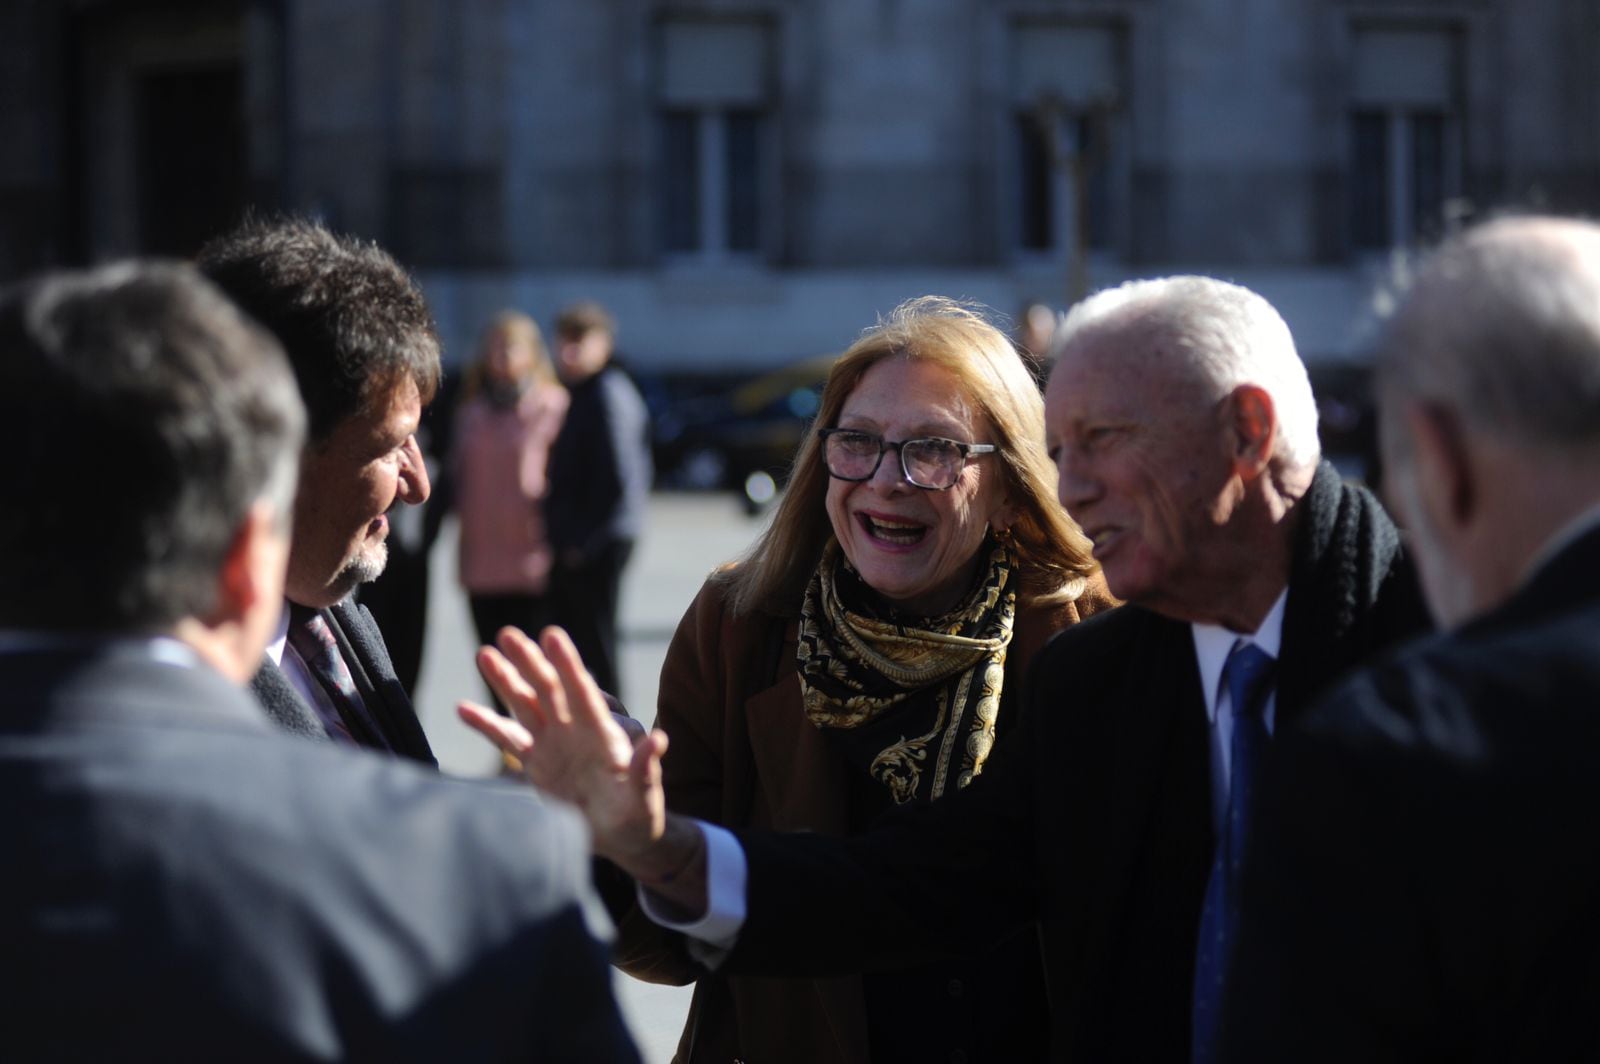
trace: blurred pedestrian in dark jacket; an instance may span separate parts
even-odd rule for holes
[[[616,327],[609,313],[597,303],[582,302],[563,309],[556,324],[558,374],[571,395],[567,418],[551,453],[545,513],[549,539],[555,554],[550,583],[552,619],[567,630],[595,679],[603,689],[619,695],[616,626],[621,578],[641,531],[653,473],[646,407],[634,383],[613,360]]]

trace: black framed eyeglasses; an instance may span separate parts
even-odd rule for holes
[[[825,461],[829,474],[837,479],[855,482],[868,480],[875,475],[886,450],[895,449],[898,453],[904,479],[912,486],[926,490],[946,490],[953,486],[970,457],[995,452],[995,445],[962,442],[938,437],[920,437],[897,442],[886,440],[878,434],[843,428],[823,428],[816,432],[823,442]]]

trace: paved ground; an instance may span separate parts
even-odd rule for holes
[[[659,494],[652,498],[650,524],[624,580],[622,608],[622,697],[637,718],[653,720],[659,668],[672,632],[706,575],[715,565],[739,555],[760,531],[764,519],[747,516],[731,495]],[[464,596],[455,582],[455,526],[448,521],[432,556],[428,636],[415,704],[444,770],[473,775],[494,771],[498,758],[489,746],[455,719],[454,704],[461,697],[484,700],[484,689],[472,663],[475,640]],[[689,999],[689,988],[656,987],[617,973],[617,992],[646,1062],[666,1064],[676,1045]]]

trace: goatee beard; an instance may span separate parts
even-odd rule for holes
[[[346,595],[361,584],[373,582],[382,574],[386,567],[388,556],[387,543],[381,542],[374,545],[365,547],[347,563],[340,573],[337,583]]]

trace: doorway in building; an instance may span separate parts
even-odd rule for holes
[[[208,239],[235,224],[245,206],[247,194],[246,147],[243,125],[242,72],[237,64],[154,69],[138,75],[134,84],[138,242],[142,253],[188,258]]]

